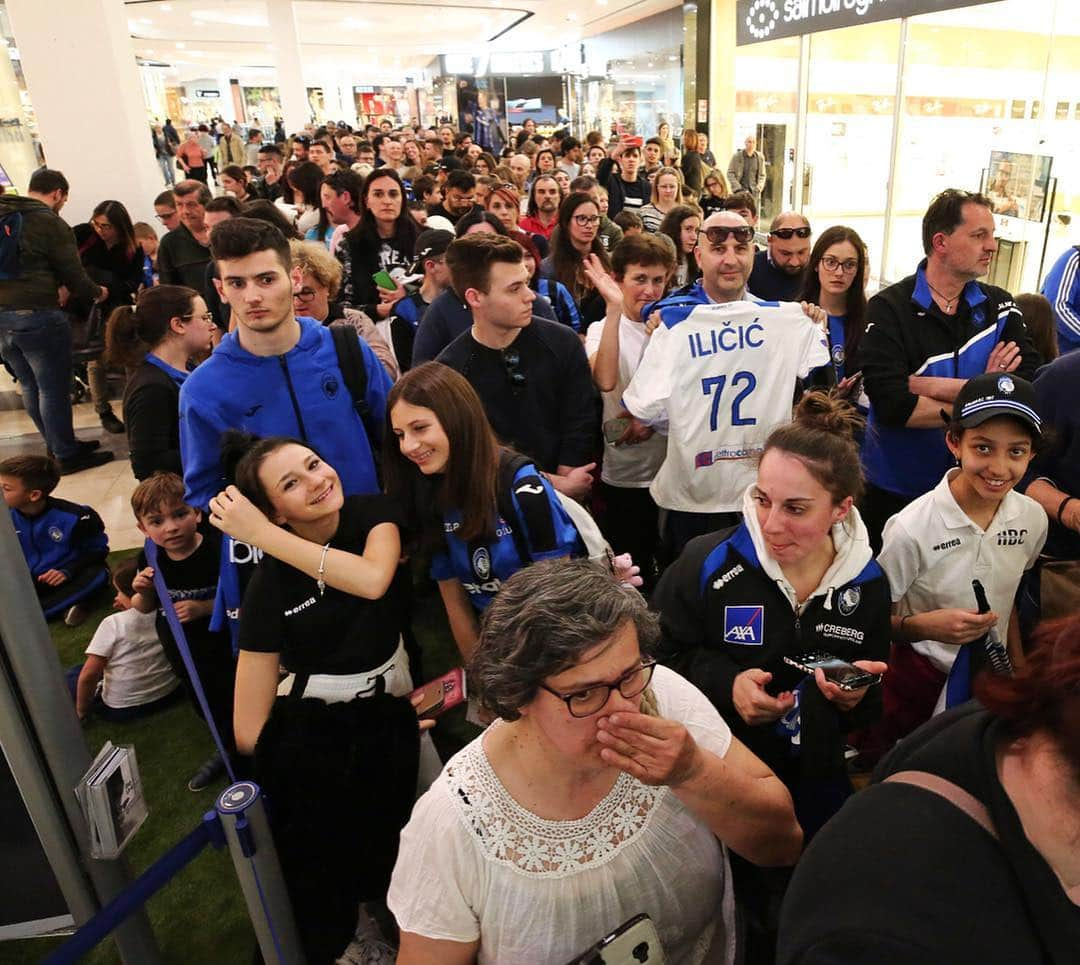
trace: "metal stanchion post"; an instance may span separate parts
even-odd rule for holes
[[[260,790],[253,782],[241,781],[225,789],[217,800],[216,805],[263,957],[267,965],[304,965],[305,959],[300,946],[287,890],[267,820],[265,807]]]
[[[62,809],[42,793],[29,794],[26,802],[37,827],[49,835],[58,833],[59,823],[66,820],[85,862],[84,869],[102,906],[113,899],[131,882],[125,860],[89,860],[89,832],[73,789],[92,762],[65,680],[55,647],[45,621],[8,511],[0,509],[0,637],[12,675]],[[139,911],[119,926],[114,936],[124,963],[155,965],[162,960],[145,911]],[[53,867],[77,924],[84,924],[88,916],[87,897],[76,881],[77,868]],[[64,849],[59,841],[46,843],[50,860]]]

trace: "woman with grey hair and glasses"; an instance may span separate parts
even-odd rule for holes
[[[765,866],[792,864],[803,840],[787,790],[765,765],[737,740],[708,700],[691,684],[647,655],[658,635],[656,620],[637,593],[622,587],[599,567],[585,560],[553,560],[533,564],[508,579],[485,612],[469,680],[482,706],[498,719],[455,757],[416,806],[403,835],[388,900],[402,933],[398,965],[512,962],[518,964],[565,962],[631,917],[646,911],[656,926],[669,963],[728,963],[734,960],[733,902],[727,848]]]

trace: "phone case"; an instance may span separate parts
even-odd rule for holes
[[[394,291],[398,288],[392,277],[386,271],[381,271],[372,275],[373,280],[377,286],[385,290]]]
[[[639,914],[624,923],[617,929],[571,961],[566,965],[637,965],[641,963],[648,965],[664,965],[666,959],[655,927],[647,914]]]
[[[438,678],[423,685],[409,694],[410,701],[423,693],[424,699],[416,709],[418,717],[425,718],[436,717],[463,702],[467,699],[467,689],[465,671],[459,667]]]
[[[795,657],[783,657],[784,662],[810,675],[819,667],[825,671],[826,679],[846,691],[857,690],[880,683],[882,677],[862,670],[828,652],[818,651],[801,654]],[[854,682],[844,679],[840,671],[854,675]],[[832,668],[827,664],[833,664]]]

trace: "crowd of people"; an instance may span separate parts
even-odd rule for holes
[[[20,274],[0,282],[0,348],[49,451],[0,461],[0,482],[47,616],[74,622],[113,589],[122,614],[100,629],[71,685],[78,712],[128,720],[188,695],[235,765],[268,791],[279,852],[307,960],[438,962],[566,962],[639,912],[648,912],[671,962],[876,962],[1073,960],[1080,943],[1080,436],[1077,250],[1065,254],[1047,277],[1045,294],[1017,297],[983,281],[996,247],[990,201],[951,189],[930,200],[922,224],[923,259],[907,278],[870,293],[867,248],[855,230],[784,211],[757,230],[766,164],[752,136],[721,171],[702,133],[661,128],[653,138],[541,135],[529,121],[499,158],[450,125],[428,131],[386,122],[361,131],[335,124],[262,143],[261,132],[153,130],[168,188],[153,201],[164,236],[106,200],[72,233],[58,217],[69,187],[60,171],[38,170],[25,198],[0,197],[0,215],[21,214]],[[94,510],[51,496],[61,476],[111,459],[71,431],[69,311],[108,316],[91,386],[104,428],[126,432],[137,485],[131,507],[148,546],[135,565],[108,572],[105,528]],[[468,679],[478,736],[443,763],[409,695],[420,680],[412,597],[434,584]],[[193,791],[211,786],[224,766],[216,754],[188,782]],[[108,370],[124,375],[121,419],[109,406]],[[872,787],[855,795],[851,775],[877,766]]]

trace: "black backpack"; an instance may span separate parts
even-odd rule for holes
[[[371,410],[366,400],[368,380],[363,354],[359,342],[359,335],[352,327],[338,325],[330,328],[340,370],[346,386],[352,398],[354,407],[362,422],[377,466],[379,462],[379,444],[382,437],[382,427],[376,428]]]

